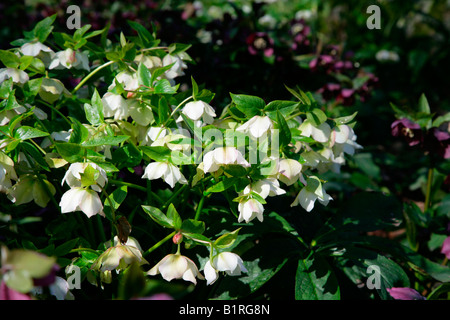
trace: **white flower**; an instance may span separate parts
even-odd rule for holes
[[[110,246],[111,240],[105,244],[110,247],[103,253],[102,253],[94,263],[91,268],[102,272],[116,270],[123,270],[129,265],[134,262],[138,262],[140,265],[149,263],[142,257],[142,249],[140,245],[136,239],[129,237],[126,243],[122,244],[119,240],[117,236],[114,237],[114,246]]]
[[[118,82],[122,84],[123,88],[127,91],[134,91],[138,89],[139,87],[138,79],[136,73],[132,73],[128,71],[123,71],[119,73],[118,73],[115,78]],[[115,81],[108,87],[108,90],[114,89],[115,85]]]
[[[291,159],[282,159],[279,161],[278,168],[278,179],[284,183],[289,186],[295,183],[298,179],[302,179],[301,170],[302,170],[302,166],[297,160]]]
[[[167,281],[170,281],[174,279],[182,279],[186,281],[189,281],[195,284],[197,283],[196,278],[203,280],[204,278],[200,273],[195,263],[190,259],[180,254],[168,254],[159,262],[151,269],[146,274],[153,276],[159,274]]]
[[[254,198],[245,198],[239,202],[238,207],[239,213],[238,222],[242,222],[244,219],[247,223],[249,222],[255,218],[257,218],[261,223],[263,220],[263,216],[264,208],[262,204],[257,200]]]
[[[57,300],[73,300],[74,298],[73,294],[69,291],[70,288],[68,282],[64,278],[57,276],[55,278],[55,282],[49,286],[49,290],[52,295],[56,297]]]
[[[314,183],[314,187],[311,187],[312,183],[312,180],[319,181],[316,179],[308,178],[308,182],[307,186],[302,189],[297,196],[291,206],[295,206],[299,204],[309,213],[314,207],[315,201],[318,200],[322,205],[327,206],[332,197],[326,193],[324,187],[319,183]]]
[[[203,165],[205,173],[210,172],[214,172],[218,170],[221,165],[225,165],[236,164],[241,165],[245,167],[249,167],[250,165],[244,158],[242,154],[234,147],[220,147],[206,153],[203,158]]]
[[[17,182],[8,192],[8,197],[11,201],[17,205],[20,205],[34,200],[35,203],[41,207],[45,208],[50,200],[50,195],[48,194],[48,190],[53,196],[56,192],[54,186],[48,181],[42,178],[42,183],[35,175],[27,174],[20,177]],[[47,186],[43,187],[43,182]]]
[[[103,95],[102,99],[103,109],[104,116],[107,118],[112,117],[116,120],[128,119],[129,114],[129,105],[128,100],[122,97],[122,95],[111,93],[113,92],[108,92]]]
[[[273,128],[273,124],[270,118],[266,116],[255,116],[248,120],[248,121],[237,128],[236,131],[240,131],[245,133],[249,133],[253,138],[257,139],[264,135],[267,131]]]
[[[39,92],[39,96],[44,100],[47,102],[52,103],[58,100],[62,94],[68,97],[72,94],[66,89],[64,85],[60,80],[51,78],[42,78],[42,81],[41,86]]]
[[[192,101],[187,103],[184,107],[182,111],[187,117],[194,121],[201,121],[206,124],[212,124],[216,115],[214,109],[208,104],[200,100]],[[201,126],[201,122],[196,124],[197,126]]]
[[[362,149],[363,147],[356,142],[357,138],[352,128],[348,127],[348,133],[347,138],[344,142],[340,143],[337,142],[339,141],[335,141],[335,143],[333,147],[333,152],[337,155],[341,154],[342,153],[346,153],[350,155],[354,155],[356,149]],[[340,141],[343,141],[344,136]]]
[[[179,76],[183,76],[185,74],[183,70],[187,68],[187,65],[183,62],[182,58],[179,54],[173,55],[168,54],[162,59],[163,66],[167,66],[173,63],[175,64],[170,68],[170,69],[166,71],[165,75],[167,79],[173,79]]]
[[[163,66],[161,58],[160,58],[156,56],[150,56],[142,54],[135,56],[135,61],[137,64],[142,63],[149,69],[158,68]]]
[[[26,43],[25,44],[21,46],[20,50],[23,55],[36,57],[37,56],[42,52],[48,53],[50,54],[54,53],[52,49],[38,41],[34,41]]]
[[[68,69],[72,68],[89,70],[89,60],[87,54],[75,51],[69,48],[65,50],[57,52],[55,56],[49,66],[49,69]]]
[[[204,268],[204,272],[207,285],[213,284],[217,280],[218,276],[218,272],[226,272],[228,275],[235,276],[241,275],[241,272],[247,272],[247,270],[243,264],[243,261],[237,254],[229,252],[223,252],[214,256],[212,260],[208,260]]]
[[[6,192],[12,185],[11,180],[17,180],[18,178],[14,169],[14,164],[13,160],[4,153],[0,151],[0,192]]]
[[[328,141],[330,137],[331,131],[331,129],[329,125],[325,122],[316,127],[309,121],[305,120],[299,127],[298,129],[301,130],[301,135],[307,137],[311,137],[318,142],[319,142],[323,143]]]
[[[86,188],[78,187],[73,187],[63,194],[61,200],[59,204],[61,208],[62,213],[81,211],[85,213],[89,218],[97,214],[104,216],[103,207],[101,200],[98,194],[94,191]]]
[[[107,176],[105,170],[96,164],[89,162],[84,163],[72,163],[69,167],[64,176],[61,185],[63,185],[65,181],[71,188],[76,187],[81,187],[82,184],[81,179],[82,179],[81,174],[85,173],[86,168],[89,166],[93,169],[97,171],[98,173],[96,180],[96,184],[93,184],[89,187],[98,192],[102,191],[100,187],[104,187],[107,181],[108,181]]]
[[[173,188],[176,182],[183,184],[187,184],[187,180],[181,172],[179,168],[170,163],[166,162],[151,162],[145,169],[144,176],[143,174],[142,178],[146,178],[150,180],[158,179],[162,177],[166,183],[170,185]]]
[[[26,83],[29,79],[29,78],[28,74],[24,71],[15,68],[11,68],[7,67],[9,68],[1,68],[0,71],[0,84],[4,82],[6,80],[10,78],[12,78],[13,82],[22,84]]]
[[[274,178],[267,178],[258,181],[250,185],[249,185],[244,189],[243,194],[248,194],[252,191],[256,193],[265,199],[269,196],[275,196],[283,194],[287,193],[286,192],[286,191],[280,188],[278,180]]]
[[[139,125],[143,126],[147,126],[153,122],[154,122],[154,118],[153,113],[151,107],[144,103],[136,99],[129,99],[129,105],[128,103],[129,109],[129,113],[133,120]]]

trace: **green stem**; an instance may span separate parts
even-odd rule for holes
[[[172,238],[176,233],[176,231],[173,231],[172,233],[167,236],[163,239],[158,242],[149,249],[144,253],[144,256],[146,256],[158,248],[163,244]]]
[[[69,125],[70,126],[72,126],[72,124],[70,120],[56,108],[50,104],[42,100],[39,100],[39,99],[35,101],[37,101],[43,105],[47,106],[48,107],[53,111],[55,112],[63,118]]]
[[[99,71],[104,68],[114,63],[114,61],[109,61],[98,67],[90,73],[73,89],[72,94],[73,94],[81,88],[89,79]]]
[[[431,193],[433,178],[434,169],[432,168],[431,167],[428,171],[427,185],[426,192],[424,208],[424,213],[428,210],[431,204]]]
[[[176,197],[177,198],[179,194],[185,190],[185,189],[189,187],[189,185],[187,184],[185,184],[175,192],[172,195],[165,203],[162,207],[163,210],[169,206],[173,201]]]
[[[203,206],[206,196],[202,196],[199,202],[197,207],[195,216],[194,220],[198,220],[201,214],[201,212],[203,208]]]
[[[193,98],[193,96],[190,96],[184,100],[179,104],[178,105],[172,112],[169,117],[162,125],[160,131],[159,130],[157,137],[156,135],[155,141],[157,140],[162,132],[162,131],[166,126],[168,122],[172,117],[175,113],[184,103]]]

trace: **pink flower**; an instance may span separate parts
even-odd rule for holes
[[[447,259],[450,259],[450,236],[444,240],[441,250],[441,253],[445,255]]]
[[[426,298],[424,297],[414,289],[405,287],[394,287],[392,288],[388,288],[386,289],[388,292],[394,299],[399,300],[426,300]]]
[[[6,286],[5,282],[3,281],[1,282],[0,283],[0,300],[31,300],[31,297],[27,294],[21,293],[10,288]]]
[[[260,52],[261,52],[267,57],[271,57],[274,53],[273,41],[266,33],[262,32],[256,32],[251,34],[247,37],[246,42],[248,46],[248,50],[251,55],[256,55]]]

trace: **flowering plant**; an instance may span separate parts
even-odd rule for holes
[[[267,102],[258,96],[230,92],[230,102],[221,110],[214,106],[214,93],[191,77],[188,85],[181,86],[178,80],[189,72],[189,45],[178,43],[164,45],[154,32],[133,21],[127,23],[133,31],[132,35],[119,34],[117,41],[108,39],[108,28],[92,31],[88,24],[71,34],[53,31],[55,15],[41,21],[21,39],[12,42],[13,49],[0,51],[0,60],[4,66],[0,71],[0,146],[0,187],[7,228],[1,273],[2,283],[19,294],[45,298],[52,292],[33,292],[33,279],[64,271],[67,279],[77,267],[82,285],[89,285],[99,297],[135,298],[163,292],[179,298],[191,294],[199,298],[231,299],[260,294],[261,288],[283,268],[293,271],[295,299],[339,299],[341,295],[336,269],[340,270],[356,285],[362,272],[374,262],[394,271],[375,289],[380,298],[389,298],[387,290],[395,283],[407,287],[409,282],[406,272],[395,262],[380,253],[389,249],[402,261],[412,258],[401,246],[360,237],[360,232],[398,225],[401,213],[392,197],[368,192],[355,197],[333,216],[323,208],[339,199],[328,178],[340,174],[342,166],[360,149],[354,129],[356,113],[332,118],[311,93],[285,86],[292,99]],[[24,254],[27,265],[44,259],[47,267],[37,274],[21,268],[20,259],[7,259]],[[433,276],[447,282],[446,268],[434,268]],[[385,207],[369,217],[371,205],[381,204]],[[73,297],[65,282],[62,298]],[[38,259],[27,251],[36,251],[48,257]],[[414,263],[428,271],[421,258],[415,258]],[[51,269],[55,262],[63,271]]]

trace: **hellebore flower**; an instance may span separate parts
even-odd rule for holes
[[[22,293],[10,288],[6,285],[5,281],[0,281],[0,300],[32,300],[32,299],[29,294]]]
[[[70,187],[80,187],[84,184],[91,183],[89,186],[95,191],[100,192],[102,187],[104,187],[108,179],[106,173],[103,168],[94,163],[89,162],[83,163],[80,162],[76,163],[72,163],[69,167],[64,176],[61,185],[63,185],[65,181]],[[83,180],[84,176],[87,178]],[[91,175],[88,177],[86,176]]]
[[[270,57],[272,56],[274,52],[273,41],[269,36],[267,33],[261,32],[256,32],[251,34],[247,37],[246,42],[248,46],[248,50],[251,55],[256,55],[260,52],[262,52],[266,57]]]
[[[267,178],[258,181],[249,185],[244,189],[243,193],[246,194],[250,193],[252,191],[256,193],[265,199],[269,196],[275,196],[283,194],[287,193],[286,192],[286,191],[280,188],[278,180],[274,178]]]
[[[109,118],[107,117],[112,117],[116,120],[120,120],[127,119],[129,115],[129,105],[128,101],[119,94],[115,94],[111,92],[106,92],[102,98],[103,109],[104,117]]]
[[[343,88],[338,95],[336,99],[339,102],[344,106],[350,106],[354,104],[355,100],[355,89]]]
[[[117,235],[114,239],[114,246],[108,248],[105,252],[101,254],[91,267],[92,270],[97,270],[103,272],[115,270],[119,271],[125,269],[126,267],[134,262],[138,262],[140,265],[149,263],[142,257],[142,250],[139,244],[135,238],[129,237],[127,241],[124,245],[119,241]]]
[[[278,168],[278,179],[282,182],[289,186],[295,183],[301,176],[302,165],[296,160],[292,159],[283,159],[279,161]]]
[[[392,288],[388,288],[386,289],[388,292],[394,299],[399,300],[425,300],[427,299],[420,294],[420,293],[415,290],[411,288],[401,287],[394,287]]]
[[[9,68],[1,68],[0,71],[0,84],[4,82],[6,80],[10,78],[12,78],[13,82],[22,84],[26,83],[29,79],[29,78],[28,74],[24,71],[15,68],[11,68],[7,67]]]
[[[444,240],[441,250],[441,253],[445,255],[447,259],[450,259],[450,236]]]
[[[170,69],[166,71],[165,76],[168,79],[173,79],[179,76],[183,76],[185,74],[183,70],[187,68],[187,65],[183,62],[182,58],[183,56],[184,55],[180,54],[172,55],[168,54],[163,58],[162,62],[163,66],[167,66],[173,63],[173,65]]]
[[[257,200],[254,198],[244,198],[239,202],[238,207],[239,214],[238,221],[239,222],[245,221],[247,223],[256,218],[261,222],[263,221],[263,216],[264,208],[262,204]]]
[[[315,202],[317,199],[324,206],[328,205],[329,201],[333,198],[327,194],[321,183],[319,179],[315,177],[311,177],[307,179],[306,186],[301,190],[290,207],[300,204],[308,213],[314,208]]]
[[[318,90],[318,94],[319,92],[325,100],[328,101],[336,98],[340,92],[341,88],[342,87],[338,84],[334,83],[328,83],[326,84]]]
[[[29,174],[27,174],[20,177],[17,182],[10,190],[8,193],[8,197],[11,201],[17,205],[27,203],[33,200],[38,205],[43,208],[45,208],[50,200],[50,196],[47,191],[48,190],[53,196],[56,192],[56,188],[46,179],[39,180],[37,176]]]
[[[11,180],[17,180],[18,178],[14,169],[14,164],[13,160],[4,153],[0,151],[0,192],[7,192],[7,191],[12,185]]]
[[[89,62],[87,54],[78,52],[69,48],[65,50],[57,52],[54,59],[52,61],[49,66],[49,69],[63,69],[67,68],[68,69],[72,68],[89,70]]]
[[[216,255],[210,260],[206,262],[204,269],[205,278],[207,282],[207,286],[213,284],[218,278],[218,272],[225,272],[231,276],[237,276],[241,275],[241,272],[247,272],[247,270],[243,264],[243,260],[236,254],[231,252],[223,252]]]
[[[97,214],[104,216],[103,207],[102,202],[98,194],[94,191],[90,189],[79,187],[73,187],[62,195],[61,200],[59,204],[61,208],[62,213],[81,211],[85,213],[89,218]]]
[[[41,52],[54,53],[52,49],[42,43],[38,41],[34,41],[23,44],[20,49],[20,50],[23,55],[37,57]]]
[[[153,276],[159,274],[167,281],[171,282],[170,281],[174,279],[182,279],[186,281],[189,281],[195,284],[197,283],[196,278],[203,280],[205,279],[200,273],[195,263],[190,259],[178,253],[176,254],[169,254],[167,255],[151,269],[146,274]]]
[[[305,120],[299,127],[298,129],[301,130],[301,135],[307,137],[311,137],[318,142],[319,142],[323,143],[328,141],[330,137],[331,131],[331,129],[328,123],[324,122],[318,126],[317,127],[312,124],[309,120]]]
[[[153,162],[148,164],[142,177],[142,178],[146,178],[150,180],[158,179],[162,177],[166,183],[170,185],[172,189],[177,181],[182,184],[186,184],[188,183],[186,179],[178,167],[170,163],[166,162]]]
[[[393,136],[398,137],[403,136],[406,140],[409,146],[414,146],[422,143],[424,138],[422,130],[419,124],[415,123],[410,120],[406,118],[402,118],[393,122],[391,125],[391,132]]]
[[[220,147],[206,153],[203,158],[203,168],[205,173],[210,172],[214,172],[218,170],[222,164],[223,165],[237,164],[245,167],[249,167],[250,165],[244,158],[242,154],[234,147]]]
[[[212,124],[214,121],[214,117],[216,117],[216,114],[213,108],[208,104],[200,100],[192,101],[187,103],[184,107],[182,111],[187,117],[194,121],[201,121],[206,124]]]
[[[237,128],[236,131],[245,132],[243,133],[248,133],[255,139],[257,139],[264,135],[267,131],[273,128],[273,124],[271,119],[269,117],[265,116],[254,116],[246,122]]]

